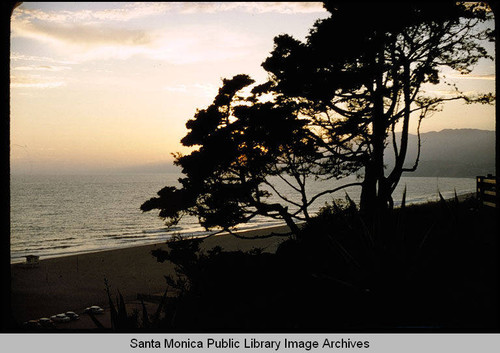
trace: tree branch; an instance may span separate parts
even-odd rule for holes
[[[234,232],[229,229],[224,229],[221,231],[225,231],[231,235],[235,236],[236,238],[243,239],[251,240],[258,239],[264,239],[279,236],[284,237],[288,237],[294,234],[292,233],[294,232],[280,233],[276,233],[272,232],[266,235],[258,236],[242,236]]]
[[[403,167],[402,172],[413,172],[417,169],[420,157],[421,151],[421,137],[420,128],[422,119],[425,117],[426,113],[427,112],[423,112],[419,117],[417,129],[417,137],[418,141],[417,150],[417,154],[415,162],[412,168],[404,168]]]
[[[325,195],[328,194],[333,193],[348,187],[355,186],[361,186],[364,184],[361,182],[355,182],[357,183],[352,183],[343,185],[339,187],[332,189],[323,191],[317,194],[313,197],[311,199],[308,203],[307,206],[310,206],[316,200],[320,197]]]
[[[265,180],[264,183],[270,187],[272,188],[272,189],[276,194],[279,197],[286,202],[287,202],[295,206],[300,207],[301,207],[301,204],[295,202],[290,200],[281,194],[269,181]]]

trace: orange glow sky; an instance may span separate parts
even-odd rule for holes
[[[186,152],[178,142],[186,134],[185,124],[194,114],[197,108],[202,109],[212,102],[222,79],[241,73],[248,74],[261,84],[267,75],[260,65],[272,49],[274,36],[285,32],[303,40],[316,19],[329,16],[320,3],[82,3],[34,3],[24,3],[15,10],[12,19],[11,54],[11,173],[47,173],[51,174],[104,172],[126,166],[159,163],[171,160],[171,152]],[[495,129],[494,106],[465,106],[460,103],[449,103],[443,111],[424,121],[422,131],[437,131],[447,128],[464,128]],[[452,72],[448,73],[463,91],[494,92],[495,78],[494,61],[483,61],[469,77],[458,77]],[[437,92],[446,88],[433,87]]]

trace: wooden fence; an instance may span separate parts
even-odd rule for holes
[[[479,176],[476,178],[477,184],[476,190],[478,199],[483,205],[496,208],[497,199],[496,188],[496,177],[489,174],[486,176]]]

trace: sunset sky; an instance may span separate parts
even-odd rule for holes
[[[12,17],[11,55],[11,173],[49,174],[106,172],[112,169],[135,165],[145,165],[169,161],[171,152],[186,152],[178,142],[186,134],[185,123],[199,109],[203,109],[212,102],[223,78],[228,78],[240,73],[247,73],[260,83],[266,81],[266,73],[260,66],[273,48],[273,38],[279,34],[286,33],[303,40],[316,19],[329,16],[320,3],[132,3],[128,2],[116,3],[45,3],[29,2],[16,8]],[[437,131],[447,128],[464,128],[495,129],[494,106],[465,106],[460,103],[449,103],[444,110],[423,122],[422,131]],[[495,77],[494,62],[484,60],[470,76],[460,77],[452,72],[446,73],[464,92],[494,92]],[[434,87],[443,93],[446,88]]]

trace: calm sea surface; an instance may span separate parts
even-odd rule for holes
[[[11,263],[24,262],[24,256],[31,254],[46,258],[159,242],[169,239],[173,234],[196,235],[210,234],[200,227],[195,218],[185,218],[174,228],[168,229],[155,212],[142,213],[139,208],[142,203],[152,197],[156,196],[156,192],[166,185],[176,185],[180,174],[155,174],[55,176],[11,175]],[[407,188],[407,201],[413,203],[425,202],[438,199],[438,190],[446,197],[452,197],[455,189],[458,195],[475,192],[475,179],[463,178],[438,178],[406,177],[401,180],[399,187],[394,194],[396,205],[401,198],[405,184]],[[274,220],[260,218],[237,229],[247,229],[265,227],[280,224]],[[319,199],[312,207],[313,214],[328,201],[345,197],[345,190]],[[331,181],[327,182],[310,182],[310,188],[312,192],[341,185],[347,182]],[[287,197],[298,199],[293,191],[282,182],[277,181],[278,185]],[[345,189],[353,200],[358,201],[360,191],[359,186]],[[354,178],[346,180],[352,183]]]

